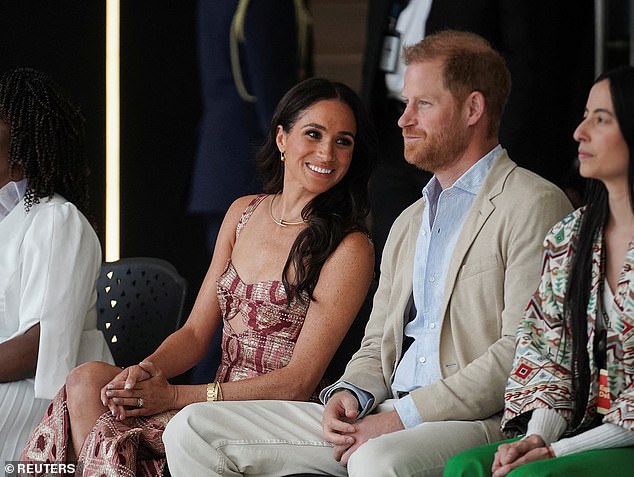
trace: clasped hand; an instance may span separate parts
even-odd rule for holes
[[[506,444],[501,444],[498,448],[494,458],[494,462],[492,468],[493,477],[504,477],[512,470],[526,463],[550,458],[549,450],[540,436],[534,434],[521,440]]]
[[[128,417],[153,415],[174,408],[175,398],[175,389],[167,380],[161,371],[148,360],[124,369],[102,388],[100,393],[102,404],[109,409],[116,420],[122,420]],[[139,407],[141,401],[143,406]]]
[[[350,457],[359,447],[370,439],[388,433],[403,429],[404,427],[396,411],[385,412],[369,415],[357,420],[359,404],[356,397],[350,391],[338,391],[330,397],[324,411],[322,422],[323,438],[334,445],[333,455],[336,460],[346,466]]]

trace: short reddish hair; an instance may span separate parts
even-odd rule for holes
[[[492,48],[488,41],[478,35],[469,32],[450,30],[445,30],[428,36],[421,41],[413,45],[404,47],[402,58],[406,64],[428,61],[439,60],[443,61],[443,79],[445,87],[449,90],[457,101],[463,101],[472,91],[479,91],[484,96],[489,125],[488,132],[490,136],[497,136],[503,111],[509,96],[511,85],[511,76],[504,59],[497,51]]]

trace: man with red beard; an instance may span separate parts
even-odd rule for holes
[[[446,459],[464,449],[502,439],[499,427],[506,379],[513,355],[515,331],[522,312],[539,282],[542,239],[551,226],[572,210],[564,193],[546,180],[514,164],[497,140],[500,120],[510,88],[510,75],[503,59],[483,38],[467,32],[443,31],[405,49],[404,113],[400,119],[407,161],[435,174],[423,190],[423,197],[403,212],[391,229],[382,258],[380,281],[362,344],[338,382],[325,389],[320,396],[324,404],[274,401],[197,404],[186,408],[171,421],[164,436],[172,475],[282,475],[294,472],[318,472],[341,476],[441,476]]]

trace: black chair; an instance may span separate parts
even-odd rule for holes
[[[97,283],[97,296],[98,328],[103,332],[117,366],[126,367],[137,363],[152,353],[167,336],[179,328],[184,307],[187,289],[186,281],[169,262],[156,258],[136,257],[103,263]]]

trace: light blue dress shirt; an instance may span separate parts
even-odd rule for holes
[[[442,322],[441,309],[447,272],[455,247],[466,217],[494,161],[504,150],[498,145],[477,162],[450,187],[443,191],[435,175],[423,189],[423,199],[426,203],[423,214],[421,228],[417,238],[413,271],[413,296],[416,313],[415,318],[405,326],[404,335],[413,340],[396,369],[392,385],[393,396],[404,396],[394,401],[394,407],[405,427],[410,428],[423,422],[411,396],[407,393],[417,388],[431,384],[442,378],[439,360],[440,333]],[[357,395],[362,410],[360,417],[367,413],[374,400],[372,395],[346,382],[338,382],[326,389],[322,396],[327,400],[335,389],[347,388]]]
[[[404,335],[414,340],[397,366],[392,386],[393,395],[397,396],[433,383],[442,378],[439,360],[440,333],[442,322],[441,309],[444,297],[446,275],[455,247],[466,217],[484,181],[495,158],[503,151],[499,145],[468,169],[451,187],[443,190],[435,176],[429,182],[423,190],[423,198],[426,203],[421,228],[417,238],[413,272],[413,297],[417,316],[405,326]],[[407,395],[394,402],[395,408],[406,428],[420,424],[422,420],[411,396]]]

